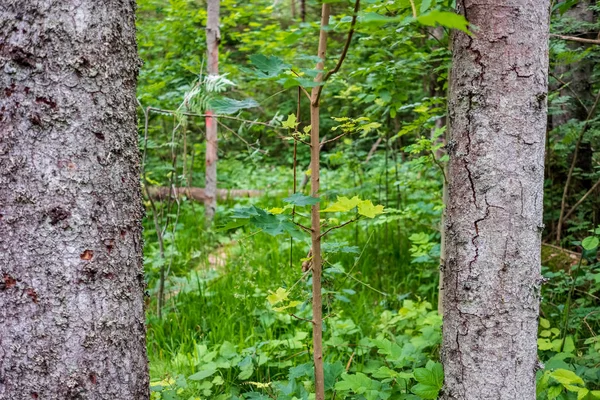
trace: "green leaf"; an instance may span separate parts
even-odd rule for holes
[[[291,204],[298,206],[304,206],[313,205],[317,204],[320,200],[320,198],[317,198],[310,196],[303,195],[302,193],[296,193],[282,200],[284,201]]]
[[[237,100],[229,98],[217,98],[210,100],[209,105],[210,109],[218,114],[233,114],[243,109],[258,107],[259,105],[254,99]]]
[[[564,386],[576,384],[584,385],[584,381],[577,375],[573,372],[565,369],[557,369],[549,375]]]
[[[254,54],[249,57],[251,62],[255,66],[258,77],[269,78],[278,76],[281,72],[290,68],[290,66],[282,61],[281,59],[275,56],[265,56],[261,54]]]
[[[417,395],[424,399],[429,400],[433,400],[437,399],[439,393],[439,389],[433,386],[428,385],[420,383],[412,387],[412,392]]]
[[[290,301],[287,305],[279,307],[274,307],[273,310],[277,312],[280,312],[285,310],[291,308],[295,307],[303,303],[299,301]]]
[[[212,375],[216,372],[216,368],[212,368],[204,370],[203,370],[196,373],[188,377],[189,380],[198,381],[200,381]]]
[[[370,200],[363,200],[358,205],[358,213],[369,218],[373,218],[383,213],[384,211],[384,205],[379,205],[375,206]]]
[[[273,305],[277,304],[283,301],[288,299],[288,297],[289,293],[284,289],[280,287],[275,292],[271,292],[271,294],[267,296],[267,299],[270,304]]]
[[[572,336],[568,336],[565,338],[565,342],[563,346],[563,352],[568,353],[574,353],[575,351],[575,346],[574,341]]]
[[[310,377],[313,375],[313,364],[311,363],[305,363],[289,369],[289,379],[292,380],[305,376]]]
[[[357,195],[351,199],[341,196],[343,197],[338,197],[336,202],[330,205],[325,209],[321,212],[346,212],[351,210],[358,206],[361,202]]]
[[[448,28],[460,30],[470,35],[468,28],[469,23],[464,16],[451,12],[447,12],[436,10],[430,12],[417,17],[417,21],[423,25],[430,26],[434,26],[438,24]]]
[[[431,370],[424,368],[418,368],[414,370],[414,376],[416,381],[423,384],[432,386],[436,386],[437,382],[435,376]]]
[[[541,327],[545,329],[547,329],[551,327],[550,322],[546,319],[541,317],[539,322]]]
[[[297,125],[298,125],[298,122],[296,122],[296,115],[292,113],[288,115],[288,119],[282,123],[282,126],[290,129],[295,130]]]
[[[327,242],[322,244],[322,248],[323,252],[328,253],[349,253],[360,254],[360,249],[356,246],[349,246],[347,242]]]
[[[537,343],[538,349],[543,351],[552,349],[554,347],[553,346],[552,342],[548,339],[538,338]]]
[[[390,17],[386,16],[373,12],[359,12],[357,19],[360,25],[382,25],[388,23],[398,22],[402,19],[400,16]]]
[[[561,386],[551,386],[548,390],[548,400],[553,400],[557,398],[563,390],[563,387]]]
[[[336,381],[341,375],[344,371],[344,367],[341,361],[338,361],[332,364],[330,363],[324,363],[324,376],[325,390],[327,391],[333,389]]]
[[[577,400],[582,400],[591,392],[586,388],[581,388],[581,389],[577,391]]]
[[[420,13],[422,14],[428,11],[432,4],[432,0],[423,0],[420,7]]]
[[[592,250],[598,247],[598,246],[600,242],[598,238],[594,236],[590,236],[583,239],[582,243],[582,247],[586,250]]]

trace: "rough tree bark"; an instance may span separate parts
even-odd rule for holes
[[[466,400],[535,399],[535,372],[538,364],[536,343],[539,300],[544,164],[544,148],[547,113],[547,91],[549,0],[458,0],[457,8],[476,29],[474,37],[458,32],[453,35],[453,65],[450,79],[449,114],[449,170],[448,203],[446,213],[446,253],[444,271],[444,316],[442,353],[445,370],[445,385],[441,398]]]
[[[217,180],[218,140],[217,133],[218,127],[216,117],[209,116],[214,113],[210,110],[205,113],[210,115],[206,117],[206,151],[205,192],[207,199],[205,202],[205,214],[207,223],[211,222],[216,212],[217,200]],[[207,12],[208,16],[206,32],[208,59],[208,75],[213,76],[218,75],[218,65],[220,34],[219,23],[220,0],[208,0],[207,5]]]
[[[139,63],[136,51],[134,1],[112,0],[19,0],[0,2],[0,173],[0,399],[147,399],[149,395],[144,319],[141,220],[143,213],[141,198],[139,157],[137,145],[135,88]]]

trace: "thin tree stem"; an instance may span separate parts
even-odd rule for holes
[[[568,173],[563,192],[561,203],[561,209],[557,226],[556,239],[557,244],[560,244],[562,228],[564,221],[564,217],[569,188],[577,161],[579,149],[584,135],[588,129],[592,118],[597,108],[600,101],[600,90],[599,90],[594,103],[588,114],[584,125],[579,135],[575,148],[571,165]]]
[[[313,312],[313,353],[315,376],[315,400],[324,400],[324,368],[322,336],[322,326],[323,322],[322,311],[321,277],[322,271],[320,224],[320,203],[311,206],[311,231],[313,276],[313,300],[312,304]],[[321,86],[312,88],[310,113],[311,119],[311,191],[313,197],[318,197],[320,181],[320,153],[319,120],[320,116],[319,101]],[[327,27],[330,15],[330,6],[327,2],[322,4],[321,27],[317,54],[321,61],[316,65],[317,70],[323,70],[327,47]],[[314,81],[319,83],[323,81],[323,74],[319,72]]]

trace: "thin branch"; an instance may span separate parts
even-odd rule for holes
[[[349,134],[351,132],[345,132],[331,139],[324,141],[321,142],[320,146],[322,146],[328,143],[333,142]]]
[[[310,233],[310,232],[314,231],[312,229],[305,226],[297,222],[292,220],[293,223],[304,230]]]
[[[235,136],[245,144],[248,148],[253,149],[263,154],[268,154],[268,152],[259,148],[254,146],[247,141],[233,130],[223,123],[217,119],[217,123],[228,131]]]
[[[589,189],[575,205],[568,211],[564,217],[564,220],[567,220],[576,209],[577,207],[581,205],[590,194],[599,187],[600,187],[600,180],[598,180],[593,186],[593,187]]]
[[[326,74],[322,81],[324,83],[334,74],[338,72],[342,65],[347,55],[352,38],[355,31],[355,28],[358,12],[360,8],[360,0],[356,0],[354,7],[353,15],[345,44],[339,59],[335,67]],[[320,99],[321,93],[323,89],[323,85],[318,87],[316,99],[314,99],[313,104],[318,104]]]
[[[324,237],[326,235],[330,232],[337,229],[341,228],[350,224],[358,220],[358,218],[354,218],[344,223],[330,228],[320,235],[320,238]]]
[[[600,90],[599,90],[594,103],[588,114],[584,125],[579,135],[575,148],[571,165],[568,173],[563,192],[561,203],[561,209],[557,226],[557,232],[556,241],[558,245],[560,243],[562,227],[564,220],[564,216],[569,187],[570,185],[577,160],[579,149],[584,136],[589,127],[592,118],[597,108],[600,101]]]
[[[303,321],[308,322],[314,325],[316,323],[312,320],[311,320],[299,317],[292,313],[290,313],[291,316],[299,320]]]
[[[444,180],[444,182],[447,186],[448,182],[444,166],[441,163],[435,156],[435,155],[432,150],[430,150],[430,154],[435,164],[438,166],[442,173]]]
[[[550,71],[549,75],[554,79],[559,82],[562,86],[559,90],[563,88],[562,87],[566,88],[573,94],[574,98],[578,101],[579,105],[583,108],[586,114],[590,113],[587,107],[583,102],[581,99],[574,90],[570,87],[570,83],[567,83],[562,80]]]
[[[555,34],[550,34],[550,36],[556,38],[564,40],[571,41],[588,44],[600,45],[600,40],[596,39],[590,39],[572,36],[559,35]]]

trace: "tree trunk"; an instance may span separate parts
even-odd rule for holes
[[[149,395],[144,318],[141,220],[143,213],[141,198],[135,91],[139,61],[136,54],[134,1],[51,0],[18,0],[0,2],[0,174],[0,399],[147,399]]]
[[[216,212],[217,200],[217,178],[218,142],[217,131],[218,127],[217,118],[210,116],[214,113],[208,109],[206,120],[206,151],[205,192],[207,198],[205,202],[205,213],[207,224],[212,221]],[[219,22],[219,16],[220,0],[208,0],[207,5],[207,10],[208,18],[206,32],[208,59],[208,75],[213,76],[218,75],[218,63],[220,35]]]
[[[218,147],[217,130],[217,118],[209,116],[214,113],[210,110],[205,113],[209,115],[206,119],[206,192],[205,211],[207,223],[210,223],[213,219],[217,210],[217,152]],[[214,76],[219,75],[219,43],[221,39],[221,33],[219,29],[219,4],[220,0],[208,0],[208,21],[206,25],[206,47],[208,50],[208,74]]]
[[[323,318],[322,313],[322,265],[321,242],[320,209],[320,203],[311,206],[311,232],[312,272],[313,348],[314,376],[315,380],[315,400],[324,400],[325,387],[324,382],[324,365],[322,335]],[[321,149],[320,136],[320,86],[315,86],[311,92],[311,105],[310,112],[311,130],[310,134],[311,154],[311,197],[319,198],[320,182],[320,153]],[[330,5],[325,2],[322,6],[318,51],[317,55],[320,59],[316,66],[316,70],[323,71],[325,63],[328,37],[327,29],[330,17]],[[323,73],[319,72],[315,78],[316,83],[323,82]]]
[[[539,303],[544,164],[544,148],[547,117],[547,91],[549,0],[474,1],[458,0],[457,8],[475,28],[474,37],[458,32],[453,36],[453,65],[450,80],[449,113],[449,175],[444,276],[443,362],[445,369],[445,387],[441,398],[466,400],[535,399],[535,372],[537,368],[537,326]]]

